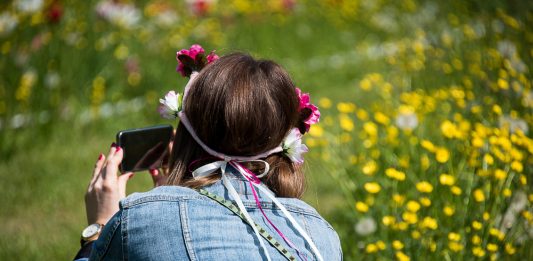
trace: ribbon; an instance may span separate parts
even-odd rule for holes
[[[258,188],[263,193],[275,203],[275,204],[289,220],[290,222],[307,242],[319,260],[323,261],[323,259],[315,244],[294,218],[287,210],[279,200],[266,188],[264,186],[259,179],[268,173],[269,165],[266,161],[260,160],[256,160],[246,161],[247,162],[260,162],[265,164],[265,169],[260,175],[256,175],[240,163],[246,162],[244,161],[226,160],[221,160],[203,165],[192,172],[193,177],[196,178],[211,176],[219,169],[220,169],[224,186],[228,189],[230,195],[236,202],[240,210],[244,215],[248,222],[253,222],[253,220],[250,216],[235,189],[227,177],[226,170],[227,166],[230,165],[236,169],[238,173],[244,177],[249,183],[255,199],[256,203],[266,220],[291,248],[295,249],[295,250],[302,260],[307,260],[296,247],[268,218],[264,212],[259,201],[256,191],[254,187]],[[268,261],[270,257],[262,239],[256,228],[252,227],[263,249]]]

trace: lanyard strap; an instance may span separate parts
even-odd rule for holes
[[[202,195],[206,196],[211,199],[219,203],[223,206],[227,208],[242,219],[251,226],[247,219],[241,211],[232,203],[219,196],[208,191],[203,189],[196,190]],[[275,239],[262,227],[258,224],[254,222],[254,226],[258,229],[260,235],[264,238],[284,256],[288,260],[296,260],[294,256],[279,242]]]

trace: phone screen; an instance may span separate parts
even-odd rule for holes
[[[173,128],[171,125],[160,125],[137,129],[124,130],[117,133],[117,144],[123,149],[124,155],[122,162],[120,166],[122,172],[141,171],[151,169],[160,168],[168,157],[168,146],[172,136]]]

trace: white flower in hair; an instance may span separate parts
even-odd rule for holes
[[[293,128],[287,136],[282,143],[283,152],[284,152],[286,156],[290,158],[294,163],[301,164],[304,162],[303,153],[309,152],[306,145],[302,143],[302,135],[298,128]]]
[[[160,104],[158,108],[158,111],[163,118],[170,119],[174,119],[176,118],[178,113],[181,109],[182,97],[182,95],[173,91],[169,91],[165,96],[164,99],[159,100]]]

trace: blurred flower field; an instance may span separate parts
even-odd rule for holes
[[[319,105],[322,115],[320,123],[312,127],[304,142],[311,148],[307,156],[309,187],[305,199],[323,213],[340,234],[345,260],[533,260],[533,135],[533,96],[531,67],[533,63],[533,4],[526,1],[422,1],[276,0],[94,1],[16,0],[0,4],[0,170],[1,221],[0,259],[64,259],[74,257],[80,230],[84,227],[83,190],[93,162],[100,151],[111,142],[117,130],[160,123],[156,113],[157,99],[170,89],[180,90],[185,82],[176,72],[175,52],[196,42],[223,55],[237,49],[277,61],[292,74],[297,85]],[[131,189],[148,189],[150,180],[138,176]]]

